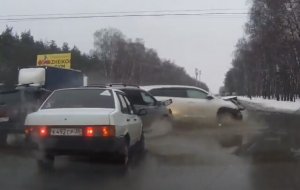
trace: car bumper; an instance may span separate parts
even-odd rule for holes
[[[122,149],[126,140],[122,137],[118,138],[90,138],[76,137],[72,137],[64,138],[58,137],[56,138],[33,139],[29,141],[38,149],[44,151],[50,154],[61,155],[84,155],[88,154],[89,155],[107,153],[119,153]]]

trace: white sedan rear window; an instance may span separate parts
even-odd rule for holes
[[[112,94],[112,91],[107,89],[66,89],[68,90],[63,90],[55,91],[50,97],[43,105],[42,109],[68,108],[115,108],[114,98]]]

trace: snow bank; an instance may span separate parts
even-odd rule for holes
[[[250,107],[254,109],[265,111],[276,112],[291,113],[295,113],[300,114],[300,99],[296,100],[296,102],[291,102],[272,100],[260,98],[252,98],[252,99],[245,97],[238,97],[238,100],[245,103]]]

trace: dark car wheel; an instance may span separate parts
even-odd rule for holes
[[[219,127],[221,127],[229,125],[234,119],[234,117],[232,113],[230,112],[220,112],[222,113],[218,113],[217,118],[217,123]]]
[[[53,155],[45,154],[47,155],[43,155],[38,158],[37,159],[37,163],[39,170],[44,171],[49,171],[53,169],[54,168],[55,156]]]
[[[138,154],[139,153],[143,153],[145,149],[145,142],[144,133],[142,133],[141,136],[140,140],[138,141],[136,146]]]
[[[7,144],[7,133],[5,132],[0,132],[0,146],[6,146]]]
[[[129,162],[130,153],[129,148],[129,143],[125,142],[120,153],[118,157],[118,164],[125,166],[127,166]]]

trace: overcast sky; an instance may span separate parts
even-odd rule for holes
[[[14,22],[0,21],[0,30],[2,31],[8,26],[12,26],[15,32],[19,33],[27,30],[31,30],[32,35],[38,40],[48,41],[55,40],[59,46],[64,42],[68,42],[70,46],[76,45],[81,50],[88,53],[93,47],[93,33],[97,30],[103,28],[110,27],[119,28],[129,39],[142,38],[146,46],[157,50],[160,57],[174,61],[177,64],[184,67],[190,75],[195,76],[194,72],[195,68],[199,68],[202,72],[201,80],[206,83],[212,92],[218,92],[219,87],[223,85],[224,75],[231,66],[231,62],[235,45],[238,39],[242,37],[244,32],[244,25],[247,20],[247,15],[229,16],[222,16],[184,16],[152,17],[108,18],[76,19]],[[122,11],[146,11],[200,9],[230,9],[235,11],[226,10],[229,12],[245,12],[250,7],[246,0],[140,0],[70,0],[66,1],[58,0],[0,0],[0,16],[7,15],[40,14],[75,13],[113,12]]]

